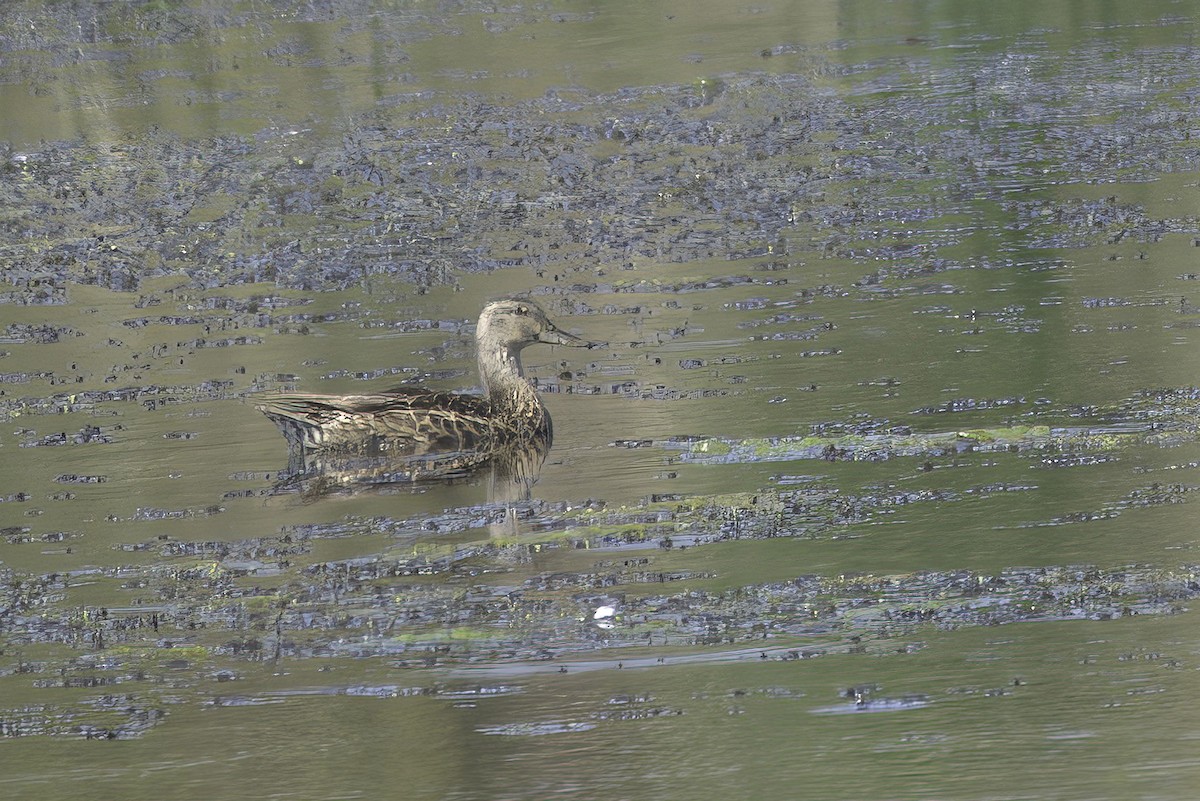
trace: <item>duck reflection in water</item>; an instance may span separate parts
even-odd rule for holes
[[[255,406],[279,427],[290,447],[287,485],[310,493],[368,485],[456,479],[486,468],[491,471],[492,501],[526,500],[552,442],[552,421],[534,386],[523,375],[520,356],[526,345],[541,343],[591,348],[603,344],[585,341],[557,329],[541,308],[526,300],[510,299],[489,303],[481,312],[475,334],[479,370],[486,395],[478,396],[416,388],[400,388],[373,394],[349,395],[285,394],[260,397]]]

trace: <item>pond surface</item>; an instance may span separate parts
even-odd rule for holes
[[[0,789],[14,798],[233,799],[415,798],[1192,799],[1200,779],[1197,495],[1200,484],[1200,69],[1197,3],[515,4],[186,2],[7,4],[0,11]],[[535,299],[565,331],[608,346],[588,351],[532,345],[524,359],[555,419],[555,442],[529,497],[501,502],[486,477],[421,485],[283,486],[288,447],[253,399],[275,389],[348,394],[404,385],[478,391],[471,334],[484,303],[511,294]]]

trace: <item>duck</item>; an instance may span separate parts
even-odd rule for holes
[[[483,396],[405,386],[376,393],[343,395],[300,393],[261,396],[254,407],[274,422],[290,445],[289,473],[293,475],[321,472],[334,464],[343,471],[348,463],[360,470],[366,459],[372,475],[380,475],[379,464],[386,463],[388,480],[409,481],[467,473],[493,460],[541,463],[553,440],[553,422],[534,385],[525,377],[520,357],[524,348],[535,343],[590,348],[604,344],[585,341],[556,327],[542,308],[527,300],[510,298],[487,303],[480,314],[475,333],[478,367],[484,390]]]

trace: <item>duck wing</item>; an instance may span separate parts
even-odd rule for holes
[[[330,395],[303,393],[272,396],[261,398],[255,406],[279,427],[287,439],[307,449],[350,448],[391,453],[396,456],[421,455],[434,452],[486,453],[493,448],[494,434],[488,401],[482,397],[416,388],[404,388],[374,394],[352,395]]]

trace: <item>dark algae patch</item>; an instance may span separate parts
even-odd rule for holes
[[[185,650],[209,669],[236,669],[237,662],[344,655],[398,657],[417,666],[498,659],[554,659],[585,651],[641,645],[732,645],[754,640],[820,638],[828,649],[871,640],[883,649],[893,636],[913,636],[921,624],[949,628],[1040,620],[1101,619],[1182,611],[1200,590],[1195,567],[1012,567],[991,574],[968,570],[879,575],[802,576],[790,581],[713,590],[721,571],[671,567],[671,555],[706,546],[758,538],[829,539],[901,507],[946,506],[1034,487],[988,486],[958,492],[881,490],[857,497],[811,484],[801,489],[766,490],[751,496],[652,500],[631,508],[564,510],[541,502],[516,508],[528,531],[510,536],[488,536],[486,526],[504,522],[513,509],[475,506],[429,517],[348,519],[332,524],[285,527],[277,536],[235,541],[179,541],[169,538],[121,544],[119,551],[153,558],[106,568],[32,576],[5,570],[5,638],[15,654],[48,645],[68,646],[75,656],[41,661],[37,670],[62,672],[83,657],[89,667],[98,657],[114,671],[134,658],[139,664]],[[1196,486],[1152,484],[1137,490],[1104,512],[1045,523],[1080,522],[1162,504],[1184,503]],[[390,544],[385,550],[332,562],[314,558],[323,541],[380,537]],[[529,571],[538,555],[556,551],[588,554],[590,569],[558,572]],[[105,584],[123,601],[119,609],[72,606],[72,587]],[[604,626],[597,626],[594,610],[612,604]]]

